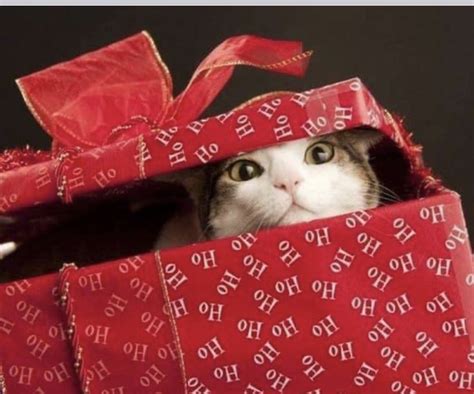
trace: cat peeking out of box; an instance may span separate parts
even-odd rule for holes
[[[170,248],[207,240],[225,237],[281,225],[288,225],[342,214],[358,210],[374,208],[385,202],[400,201],[398,195],[380,182],[369,154],[382,138],[382,133],[369,129],[357,129],[348,131],[342,131],[319,137],[300,139],[272,146],[232,157],[222,161],[155,178],[158,190],[169,190],[159,186],[160,182],[179,184],[191,198],[174,197],[179,200],[168,216],[167,207],[159,204],[159,199],[145,197],[130,204],[133,214],[149,216],[147,206],[155,207],[156,211],[164,214],[164,218],[158,217],[156,222],[151,216],[147,227],[154,226],[150,239],[156,249]],[[48,241],[60,246],[66,251],[66,258],[78,261],[81,257],[73,253],[77,246],[68,246],[67,241],[71,236],[64,241]],[[14,241],[0,245],[0,258],[12,253],[18,246]],[[113,256],[141,252],[143,247],[129,249],[124,245],[124,250],[115,251]],[[82,257],[86,261],[96,261],[102,249],[90,250],[90,256]],[[403,173],[403,168],[389,160],[389,156],[382,154],[382,160],[397,168],[399,173]],[[111,229],[99,227],[92,237]],[[80,224],[72,224],[82,234]],[[68,233],[59,226],[58,233]],[[93,217],[98,212],[93,210],[89,217]],[[108,254],[100,257],[104,259],[111,258]],[[50,262],[49,255],[44,258]],[[141,239],[143,234],[135,237]],[[110,219],[99,219],[105,222]]]
[[[320,137],[296,140],[238,155],[229,159],[171,176],[172,181],[181,183],[191,196],[193,203],[177,211],[163,226],[155,246],[159,248],[175,247],[209,239],[220,238],[280,225],[286,225],[339,215],[353,211],[378,207],[381,202],[398,200],[397,195],[380,184],[369,162],[369,149],[382,139],[381,133],[371,130],[360,129],[340,132]],[[156,180],[171,180],[167,176]]]

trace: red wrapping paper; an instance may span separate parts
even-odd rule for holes
[[[9,393],[33,393],[37,394],[56,393],[80,393],[80,384],[74,370],[72,353],[68,340],[67,326],[62,312],[59,306],[60,294],[56,274],[28,280],[24,280],[0,285],[0,372],[3,372],[3,388],[1,382],[2,373],[0,373],[0,392],[4,394],[7,387]]]
[[[470,247],[458,195],[445,189],[423,164],[420,147],[414,144],[400,121],[382,107],[358,78],[299,93],[275,93],[257,98],[227,113],[207,119],[195,120],[230,78],[234,65],[244,64],[301,76],[309,57],[297,43],[272,41],[244,36],[229,39],[215,49],[198,68],[185,91],[173,99],[170,76],[148,36],[144,33],[19,80],[23,95],[40,123],[54,137],[52,160],[0,173],[0,212],[13,216],[51,202],[75,203],[73,199],[160,174],[207,163],[272,144],[360,127],[373,127],[393,142],[407,163],[406,174],[389,167],[387,174],[405,190],[407,201],[362,212],[144,255],[80,269],[69,266],[56,277],[31,278],[32,288],[38,288],[39,299],[46,299],[47,289],[59,286],[64,303],[61,316],[57,304],[50,311],[48,322],[62,320],[71,332],[68,348],[59,346],[55,356],[73,371],[75,366],[82,391],[103,394],[135,392],[231,393],[304,392],[443,393],[474,390],[473,305],[474,274]],[[28,350],[18,344],[31,334],[21,325],[16,333],[3,334],[0,358],[5,387],[29,393],[8,374],[9,366],[17,364]],[[20,320],[9,304],[8,283],[0,294],[0,318]],[[146,332],[146,324],[159,321],[164,323],[156,337]],[[57,386],[49,392],[75,392]],[[41,373],[34,376],[34,384],[41,384]]]
[[[260,393],[267,392],[341,392],[356,393],[421,392],[450,393],[473,385],[473,287],[467,284],[473,274],[472,266],[462,263],[469,261],[469,245],[461,239],[452,245],[453,229],[465,227],[459,220],[460,213],[456,195],[447,193],[420,201],[401,203],[397,210],[386,207],[259,233],[255,235],[247,234],[232,239],[161,252],[162,265],[179,337],[188,389],[203,391]],[[433,237],[443,246],[435,252],[430,241]],[[427,211],[436,213],[423,220]],[[202,328],[189,335],[194,326]]]
[[[134,257],[85,269],[79,269],[70,267],[64,270],[60,278],[62,293],[66,297],[66,313],[69,327],[73,327],[74,333],[72,340],[76,360],[80,363],[79,374],[84,392],[127,392],[131,393],[148,392],[179,392],[182,379],[177,349],[166,312],[164,298],[157,266],[153,255]]]

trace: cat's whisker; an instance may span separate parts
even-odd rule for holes
[[[362,195],[365,196],[363,197],[370,199],[378,198],[379,204],[379,205],[386,202],[395,203],[397,203],[401,201],[401,200],[396,199],[391,196],[389,196],[381,194],[370,193],[366,193]]]
[[[364,183],[378,186],[380,188],[393,192],[393,190],[384,185],[385,184],[379,183],[370,179],[366,179],[365,178]]]
[[[401,200],[400,196],[398,196],[395,192],[388,188],[380,187],[378,189],[378,193],[386,195],[388,195],[394,198],[394,199]]]
[[[401,199],[397,196],[393,196],[395,195],[386,192],[382,190],[382,191],[375,192],[377,191],[367,191],[363,194],[371,196],[376,196],[387,197],[397,201],[401,201]]]
[[[386,196],[398,201],[402,201],[402,200],[396,193],[389,190],[381,189],[377,190],[367,190],[366,189],[365,194],[377,196],[378,195],[382,196]]]
[[[261,228],[263,224],[266,219],[265,215],[260,222],[259,224],[254,231],[254,232],[258,232]]]
[[[250,232],[258,231],[259,229],[267,219],[267,214],[265,211],[262,217],[258,209],[250,218],[243,230],[242,233],[252,231]],[[257,227],[254,225],[258,223]],[[263,211],[264,207],[262,207]],[[260,220],[257,222],[255,221]]]
[[[401,199],[390,194],[385,194],[384,192],[380,192],[379,195],[379,196],[381,199],[385,199],[390,200],[395,202],[399,202],[403,201]]]
[[[389,200],[392,201],[397,202],[399,202],[402,201],[398,199],[393,197],[394,196],[383,194],[384,193],[379,193],[379,199]]]
[[[256,212],[252,212],[247,218],[247,220],[238,227],[240,227],[238,232],[241,234],[242,233],[248,232],[253,226],[255,220],[256,221],[258,219],[258,215]]]
[[[364,184],[368,186],[375,187],[374,186],[378,188],[380,194],[389,195],[393,197],[395,199],[399,201],[403,201],[402,200],[398,194],[396,193],[391,189],[380,183],[376,183],[376,182],[370,180],[366,180]]]
[[[378,192],[381,196],[385,196],[390,197],[394,200],[397,201],[402,201],[402,199],[397,195],[393,193],[390,193],[382,190]]]

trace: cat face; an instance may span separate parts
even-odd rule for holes
[[[377,207],[379,199],[379,187],[377,179],[369,164],[367,150],[381,137],[377,132],[365,130],[359,130],[351,132],[341,132],[318,138],[308,138],[289,142],[240,155],[208,168],[206,172],[207,178],[199,199],[201,224],[208,238],[218,238],[278,225],[287,225],[341,214],[361,209]]]

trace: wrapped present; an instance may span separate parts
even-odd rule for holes
[[[65,265],[58,273],[0,284],[0,392],[29,393],[224,393],[439,393],[468,392],[474,390],[474,273],[469,242],[459,196],[445,187],[422,162],[421,147],[413,143],[401,120],[382,107],[358,78],[299,93],[275,92],[256,98],[224,114],[206,119],[198,118],[223,87],[237,64],[302,76],[309,56],[298,43],[272,41],[250,36],[233,37],[219,46],[200,64],[185,90],[173,99],[171,77],[146,32],[110,46],[20,79],[18,85],[35,118],[53,138],[52,152],[8,151],[0,158],[0,208],[4,222],[1,240],[23,242],[20,250],[54,229],[69,212],[85,214],[99,202],[104,206],[148,192],[151,177],[217,161],[244,152],[291,140],[362,128],[377,129],[385,138],[374,149],[373,167],[382,182],[403,197],[403,201],[373,209],[154,252],[140,240],[148,230],[111,239],[97,233],[91,242],[106,250],[109,245],[132,243],[131,248],[115,249],[119,259],[103,262],[98,251],[82,261],[81,255],[58,254]],[[154,198],[170,199],[170,189],[153,189]],[[36,259],[33,252],[22,256],[25,266],[31,266]],[[79,234],[62,230],[62,243]],[[80,267],[70,262],[93,261],[101,264]]]

